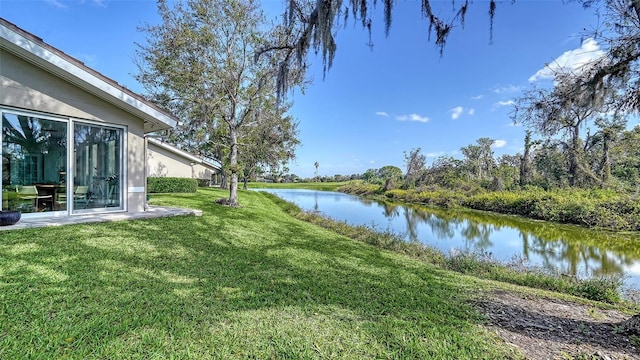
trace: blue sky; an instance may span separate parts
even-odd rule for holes
[[[427,36],[428,23],[420,15],[420,2],[416,0],[397,1],[390,35],[385,37],[381,8],[373,14],[373,49],[367,46],[368,34],[358,26],[351,23],[337,34],[337,52],[333,66],[323,79],[321,58],[310,57],[312,82],[303,93],[298,91],[289,95],[294,104],[291,114],[298,119],[302,144],[297,151],[297,159],[289,165],[290,172],[302,177],[312,177],[315,171],[314,162],[319,162],[319,175],[363,173],[366,169],[394,165],[404,169],[404,153],[419,147],[430,162],[442,154],[461,158],[459,149],[482,137],[493,138],[495,155],[518,153],[521,149],[525,130],[522,126],[514,126],[509,117],[512,100],[534,83],[549,82],[545,63],[571,66],[597,55],[601,51],[597,43],[582,36],[583,29],[593,29],[599,22],[593,10],[584,10],[576,3],[563,4],[560,0],[518,0],[512,5],[510,0],[499,2],[495,18],[493,40],[490,45],[487,1],[476,0],[470,7],[464,29],[458,27],[453,30],[442,57]],[[134,42],[144,42],[144,35],[136,29],[143,23],[157,24],[159,20],[154,1],[90,0],[0,0],[0,16],[12,22],[134,91],[143,91],[134,78],[137,69],[132,60],[136,47]],[[451,0],[434,1],[435,12],[446,17],[451,14]],[[285,7],[283,0],[264,0],[265,10],[274,15]]]

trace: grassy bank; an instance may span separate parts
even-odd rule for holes
[[[217,359],[274,358],[371,358],[490,359],[511,357],[510,350],[480,326],[482,320],[468,302],[491,283],[441,269],[426,262],[359,242],[289,216],[264,193],[240,191],[241,208],[230,209],[213,203],[214,199],[228,196],[224,190],[201,189],[195,194],[153,195],[152,203],[203,209],[203,217],[181,217],[3,232],[0,244],[0,359],[42,359],[61,358],[86,359],[213,358]]]
[[[255,182],[251,182],[247,184],[250,189],[268,188],[272,188],[301,189],[305,189],[325,191],[335,191],[339,188],[350,183],[348,182],[315,182],[293,183],[273,183]]]
[[[379,186],[357,182],[351,182],[337,190],[352,194],[383,197],[390,200],[408,203],[416,203],[449,208],[459,207],[517,215],[534,219],[621,231],[640,231],[640,201],[629,195],[619,194],[609,190],[594,190],[568,189],[548,191],[540,189],[530,189],[518,191],[504,191],[490,192],[474,190],[468,193],[443,189],[411,190],[403,190],[397,189],[384,192]]]

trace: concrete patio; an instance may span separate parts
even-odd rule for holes
[[[202,216],[202,210],[155,206],[149,206],[147,211],[135,213],[109,213],[91,214],[67,216],[40,218],[22,219],[15,224],[10,226],[0,226],[0,231],[7,230],[11,230],[57,226],[76,224],[93,223],[129,220],[148,219],[152,218],[193,215],[194,216]]]

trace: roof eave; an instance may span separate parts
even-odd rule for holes
[[[131,91],[96,72],[95,73],[85,66],[77,64],[44,45],[39,44],[35,41],[24,36],[15,30],[0,23],[0,46],[10,52],[102,99],[144,120],[144,133],[175,128],[179,121],[174,117],[153,106]]]

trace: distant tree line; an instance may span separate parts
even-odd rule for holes
[[[482,189],[491,191],[514,190],[530,187],[536,187],[547,190],[566,188],[606,188],[637,195],[640,190],[640,124],[628,130],[618,123],[613,125],[602,122],[595,122],[604,126],[596,126],[596,130],[588,129],[584,137],[578,140],[579,147],[576,155],[566,140],[549,137],[533,140],[531,129],[526,132],[523,151],[514,155],[506,154],[495,156],[493,148],[496,140],[486,137],[478,138],[475,143],[460,148],[462,159],[443,154],[428,165],[420,147],[405,153],[405,170],[392,165],[369,169],[361,174],[322,176],[302,178],[294,174],[265,174],[256,178],[272,182],[336,182],[354,180],[362,180],[367,183],[380,185],[383,190],[432,188],[437,187],[471,192]]]
[[[250,179],[250,180],[255,181],[282,183],[309,182],[344,182],[352,180],[361,180],[363,175],[359,174],[344,175],[340,174],[336,174],[332,176],[327,175],[323,176],[317,176],[304,178],[294,174],[266,173],[261,173]]]
[[[439,156],[428,166],[420,147],[405,153],[405,172],[394,166],[387,166],[377,169],[368,169],[360,178],[366,182],[384,186],[385,190],[398,189],[416,189],[437,187],[470,191],[482,189],[494,191],[505,190],[515,190],[525,187],[538,187],[546,190],[571,187],[584,188],[610,188],[624,192],[637,192],[640,187],[640,125],[629,130],[619,127],[604,127],[592,133],[588,131],[585,139],[581,139],[577,164],[573,165],[576,157],[565,141],[549,138],[532,140],[531,131],[526,132],[524,152],[513,155],[506,154],[496,157],[492,147],[495,141],[486,137],[477,139],[476,143],[465,146],[459,149],[463,156],[461,159],[450,156]]]

